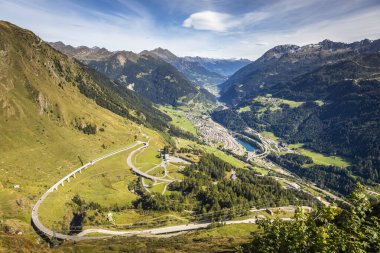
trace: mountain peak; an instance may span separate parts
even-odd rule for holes
[[[347,44],[340,42],[336,42],[326,39],[318,43],[322,48],[323,49],[335,49],[343,47],[346,47],[350,45],[348,44]]]
[[[296,45],[286,44],[284,45],[280,45],[273,48],[267,51],[260,59],[263,60],[278,59],[282,57],[284,55],[290,53],[296,52],[300,47]]]
[[[167,49],[166,49],[159,47],[155,49],[154,49],[148,52],[152,53],[157,56],[164,60],[172,60],[178,58],[177,56]]]

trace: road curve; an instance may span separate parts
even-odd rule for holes
[[[85,164],[67,175],[61,179],[43,194],[37,202],[33,208],[31,218],[34,225],[38,230],[46,235],[53,237],[53,236],[60,239],[67,240],[78,240],[77,236],[68,235],[57,233],[50,229],[44,226],[39,219],[38,210],[41,204],[51,192],[58,189],[59,185],[63,186],[65,181],[69,182],[71,177],[75,177],[76,173],[81,173],[82,170],[95,163],[111,156],[130,149],[136,146],[144,143],[144,148],[149,144],[139,141],[138,141],[132,145],[112,152],[98,158]]]
[[[164,179],[160,177],[156,177],[144,172],[140,171],[132,162],[132,156],[139,151],[149,146],[149,143],[143,141],[144,145],[136,149],[130,153],[127,159],[127,163],[130,168],[137,174],[145,178],[150,179],[154,181],[159,181],[171,183],[175,180]]]

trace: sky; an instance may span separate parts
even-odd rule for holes
[[[59,41],[75,46],[85,45],[91,47],[95,46],[104,47],[112,51],[123,50],[138,52],[159,47],[166,48],[179,56],[198,56],[220,58],[243,58],[255,60],[272,47],[282,44],[294,44],[300,46],[319,42],[325,39],[347,43],[364,39],[380,39],[380,0],[374,0],[0,0],[0,18],[32,31],[46,41],[52,42]]]

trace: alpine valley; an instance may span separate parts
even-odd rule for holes
[[[180,56],[160,47],[139,52],[105,49],[101,43],[94,47],[70,45],[63,42],[46,42],[42,37],[59,32],[47,29],[35,33],[6,21],[0,22],[0,252],[306,252],[380,252],[380,40],[365,39],[351,43],[335,42],[323,38],[316,44],[274,46],[255,60],[205,57],[197,56]],[[181,29],[198,30],[204,44],[210,39],[209,30],[224,44],[230,34],[238,37],[242,26],[253,25],[265,19],[266,12],[240,15],[205,11],[192,14],[184,20]],[[145,15],[138,3],[121,1],[137,15]],[[82,5],[83,16],[99,15],[99,10],[85,10]],[[111,19],[116,23],[126,17],[120,11]],[[265,45],[259,42],[246,47],[251,49]],[[102,19],[109,18],[109,13],[100,11]],[[241,40],[239,45],[247,45],[250,41]],[[140,25],[150,21],[148,14]],[[71,34],[66,41],[73,41]]]

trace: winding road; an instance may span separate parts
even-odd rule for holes
[[[144,172],[143,172],[132,163],[132,156],[139,151],[144,148],[148,147],[149,143],[147,142],[143,142],[144,145],[131,152],[127,159],[127,163],[130,168],[137,174],[145,178],[150,179],[154,181],[161,181],[170,183],[174,181],[175,180],[165,179],[161,177],[156,177]]]
[[[81,173],[83,169],[85,169],[94,164],[102,160],[111,156],[130,149],[136,146],[144,143],[143,147],[149,144],[145,142],[137,141],[136,143],[130,146],[114,151],[89,162],[78,168],[61,179],[44,193],[37,202],[33,208],[31,218],[34,225],[39,231],[51,237],[55,236],[54,237],[65,240],[77,240],[77,236],[67,235],[58,233],[44,226],[41,222],[39,218],[38,213],[39,208],[42,203],[47,197],[47,196],[55,190],[58,190],[59,185],[64,186],[64,181],[70,182],[70,178],[75,178],[77,173]]]
[[[43,225],[40,220],[38,214],[39,207],[49,194],[58,189],[59,185],[63,187],[65,182],[70,182],[70,178],[75,178],[77,173],[81,173],[83,169],[85,169],[99,161],[121,152],[126,151],[142,144],[142,146],[132,151],[127,158],[127,164],[135,173],[141,176],[152,180],[165,182],[169,183],[175,181],[152,176],[144,172],[143,172],[132,163],[132,158],[134,154],[149,146],[148,142],[137,141],[136,143],[130,146],[114,151],[89,162],[78,168],[61,179],[46,191],[37,202],[33,208],[31,217],[33,224],[38,231],[48,236],[63,240],[69,240],[78,241],[92,239],[102,239],[117,236],[129,236],[134,235],[147,236],[158,235],[169,236],[164,234],[172,233],[173,236],[180,232],[188,231],[205,228],[211,225],[211,223],[194,223],[183,225],[172,226],[141,230],[123,231],[117,231],[102,229],[88,229],[83,231],[77,235],[69,235],[56,232]],[[232,221],[226,221],[225,224],[250,223],[255,223],[256,219],[252,218],[251,219]],[[106,234],[103,236],[85,236],[93,233],[97,233]]]
[[[95,163],[111,156],[130,149],[142,144],[142,146],[134,150],[128,155],[127,162],[128,166],[137,174],[145,178],[169,183],[175,181],[152,176],[144,172],[143,172],[132,163],[132,158],[135,153],[149,146],[148,142],[137,141],[135,144],[112,152],[87,163],[65,176],[45,192],[37,202],[33,208],[32,213],[32,221],[37,230],[38,230],[47,236],[63,240],[70,240],[77,241],[93,239],[103,239],[115,236],[128,236],[135,235],[148,237],[162,235],[163,237],[174,236],[181,232],[183,232],[206,228],[210,226],[211,222],[199,223],[193,223],[181,225],[139,230],[118,231],[102,229],[87,229],[76,235],[69,235],[56,232],[44,226],[39,219],[38,212],[40,206],[50,193],[58,189],[59,186],[64,186],[65,181],[70,182],[70,178],[74,177],[75,179],[77,173],[81,173],[82,170],[87,168]],[[255,217],[243,220],[231,220],[223,222],[226,224],[255,223],[257,219]],[[106,234],[101,236],[88,236],[88,234],[92,234],[94,233]],[[289,218],[282,218],[282,220],[292,220]]]

